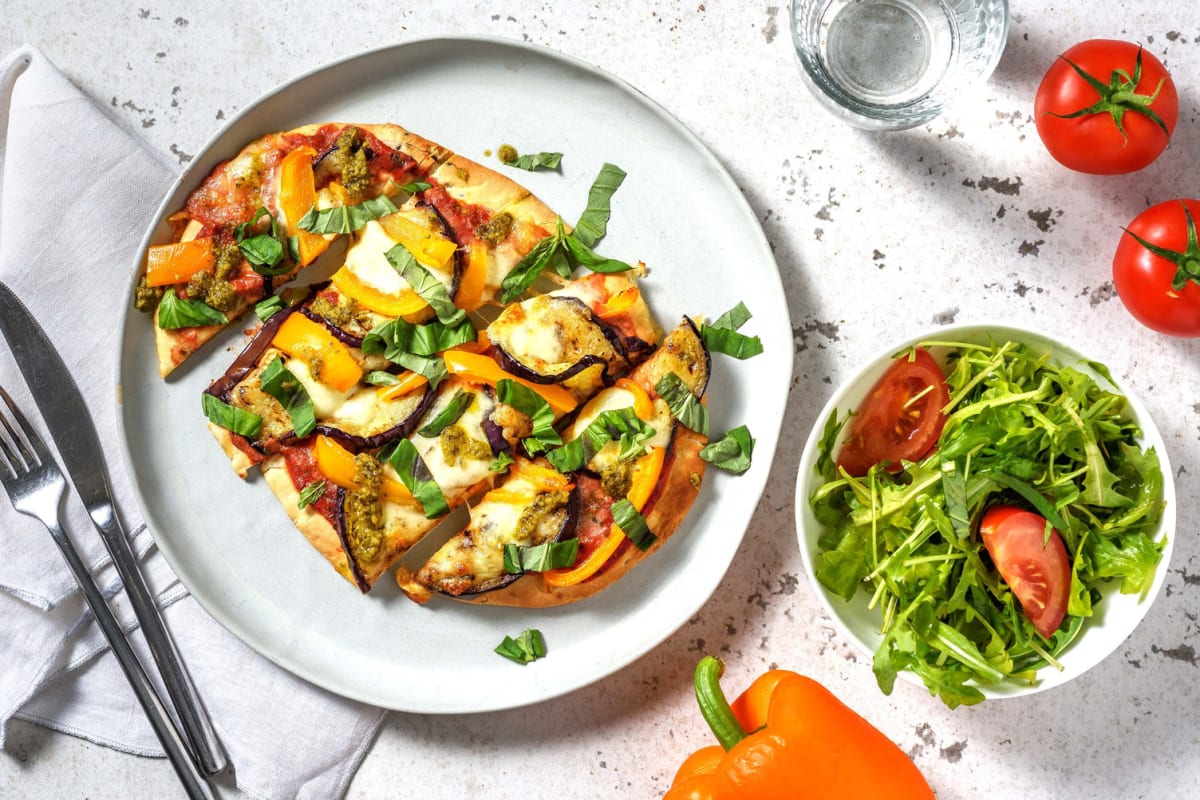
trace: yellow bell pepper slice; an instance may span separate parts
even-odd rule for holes
[[[395,213],[380,218],[379,222],[390,238],[404,246],[413,256],[417,262],[425,266],[440,269],[444,269],[457,248],[456,244],[448,239],[435,233],[401,214]]]
[[[399,383],[379,388],[378,397],[379,401],[389,401],[398,399],[411,393],[428,384],[428,379],[423,375],[411,371],[407,371],[398,376]]]
[[[341,392],[346,392],[362,378],[362,370],[347,345],[334,337],[325,326],[306,317],[300,313],[292,313],[280,327],[272,341],[274,346],[291,356],[304,361],[315,379]]]
[[[573,568],[545,571],[541,575],[546,586],[565,587],[580,583],[598,572],[615,552],[626,537],[620,527],[614,524],[609,534],[596,550]],[[641,511],[658,482],[665,458],[665,448],[655,447],[638,459],[632,467],[632,484],[627,498],[637,511]]]
[[[324,477],[340,487],[350,490],[358,489],[354,455],[330,438],[318,433],[312,446],[312,453],[318,470]],[[385,475],[382,482],[381,493],[386,500],[403,505],[419,506],[413,496],[403,484]]]
[[[212,240],[207,238],[161,245],[152,245],[147,250],[146,283],[152,287],[172,285],[187,282],[195,273],[213,270],[215,259]]]
[[[405,288],[397,295],[387,294],[364,283],[350,270],[343,268],[333,274],[330,279],[333,285],[343,294],[351,298],[370,311],[387,316],[398,317],[410,315],[420,311],[427,306],[426,301],[410,288]]]
[[[640,290],[634,285],[611,296],[598,311],[598,315],[602,318],[610,318],[628,311],[640,299]]]
[[[482,297],[488,274],[488,254],[486,246],[480,242],[475,242],[469,252],[467,266],[461,280],[455,299],[455,305],[467,311],[476,311],[482,304]]]
[[[442,354],[447,368],[451,374],[460,375],[468,380],[494,386],[502,379],[512,379],[541,395],[556,413],[566,413],[577,407],[577,402],[572,395],[560,386],[536,384],[503,371],[496,362],[488,356],[452,349]]]
[[[325,237],[298,228],[297,223],[316,203],[316,196],[313,162],[316,152],[312,147],[303,146],[290,151],[280,163],[280,178],[279,205],[287,221],[289,232],[296,236],[301,265],[307,266],[328,248],[330,242]]]
[[[636,416],[640,419],[648,421],[653,417],[654,409],[653,401],[642,386],[629,378],[620,378],[615,382],[614,386],[631,394],[634,399],[633,409]]]

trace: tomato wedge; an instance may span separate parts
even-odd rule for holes
[[[1066,614],[1071,581],[1071,568],[1066,549],[1058,532],[1052,529],[1048,541],[1046,537],[1047,521],[1038,514],[1013,506],[994,506],[985,513],[980,526],[981,538],[999,573],[1015,595],[1027,617],[1042,636],[1049,638],[1058,628]]]
[[[849,422],[847,434],[837,458],[837,465],[853,476],[864,476],[872,465],[887,461],[889,471],[899,471],[901,459],[914,461],[925,456],[935,447],[946,420],[943,410],[949,400],[949,394],[941,368],[926,350],[916,348],[898,357],[871,389]]]

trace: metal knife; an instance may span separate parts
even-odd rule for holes
[[[78,387],[62,359],[36,319],[7,285],[0,281],[0,331],[6,339],[52,437],[68,475],[110,553],[193,752],[194,760],[202,773],[212,776],[227,768],[227,759],[191,678],[147,586],[114,505],[99,436]]]

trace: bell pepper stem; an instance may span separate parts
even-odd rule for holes
[[[702,715],[724,750],[728,751],[748,735],[736,718],[720,686],[720,678],[724,671],[723,661],[711,656],[705,656],[697,664],[694,675],[694,685],[696,697]]]

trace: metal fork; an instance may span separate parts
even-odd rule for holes
[[[153,728],[190,798],[208,800],[213,798],[212,790],[193,762],[183,738],[150,680],[77,550],[62,528],[60,514],[61,503],[66,491],[64,475],[39,436],[5,390],[0,386],[0,429],[0,482],[16,510],[43,523],[60,550]]]

